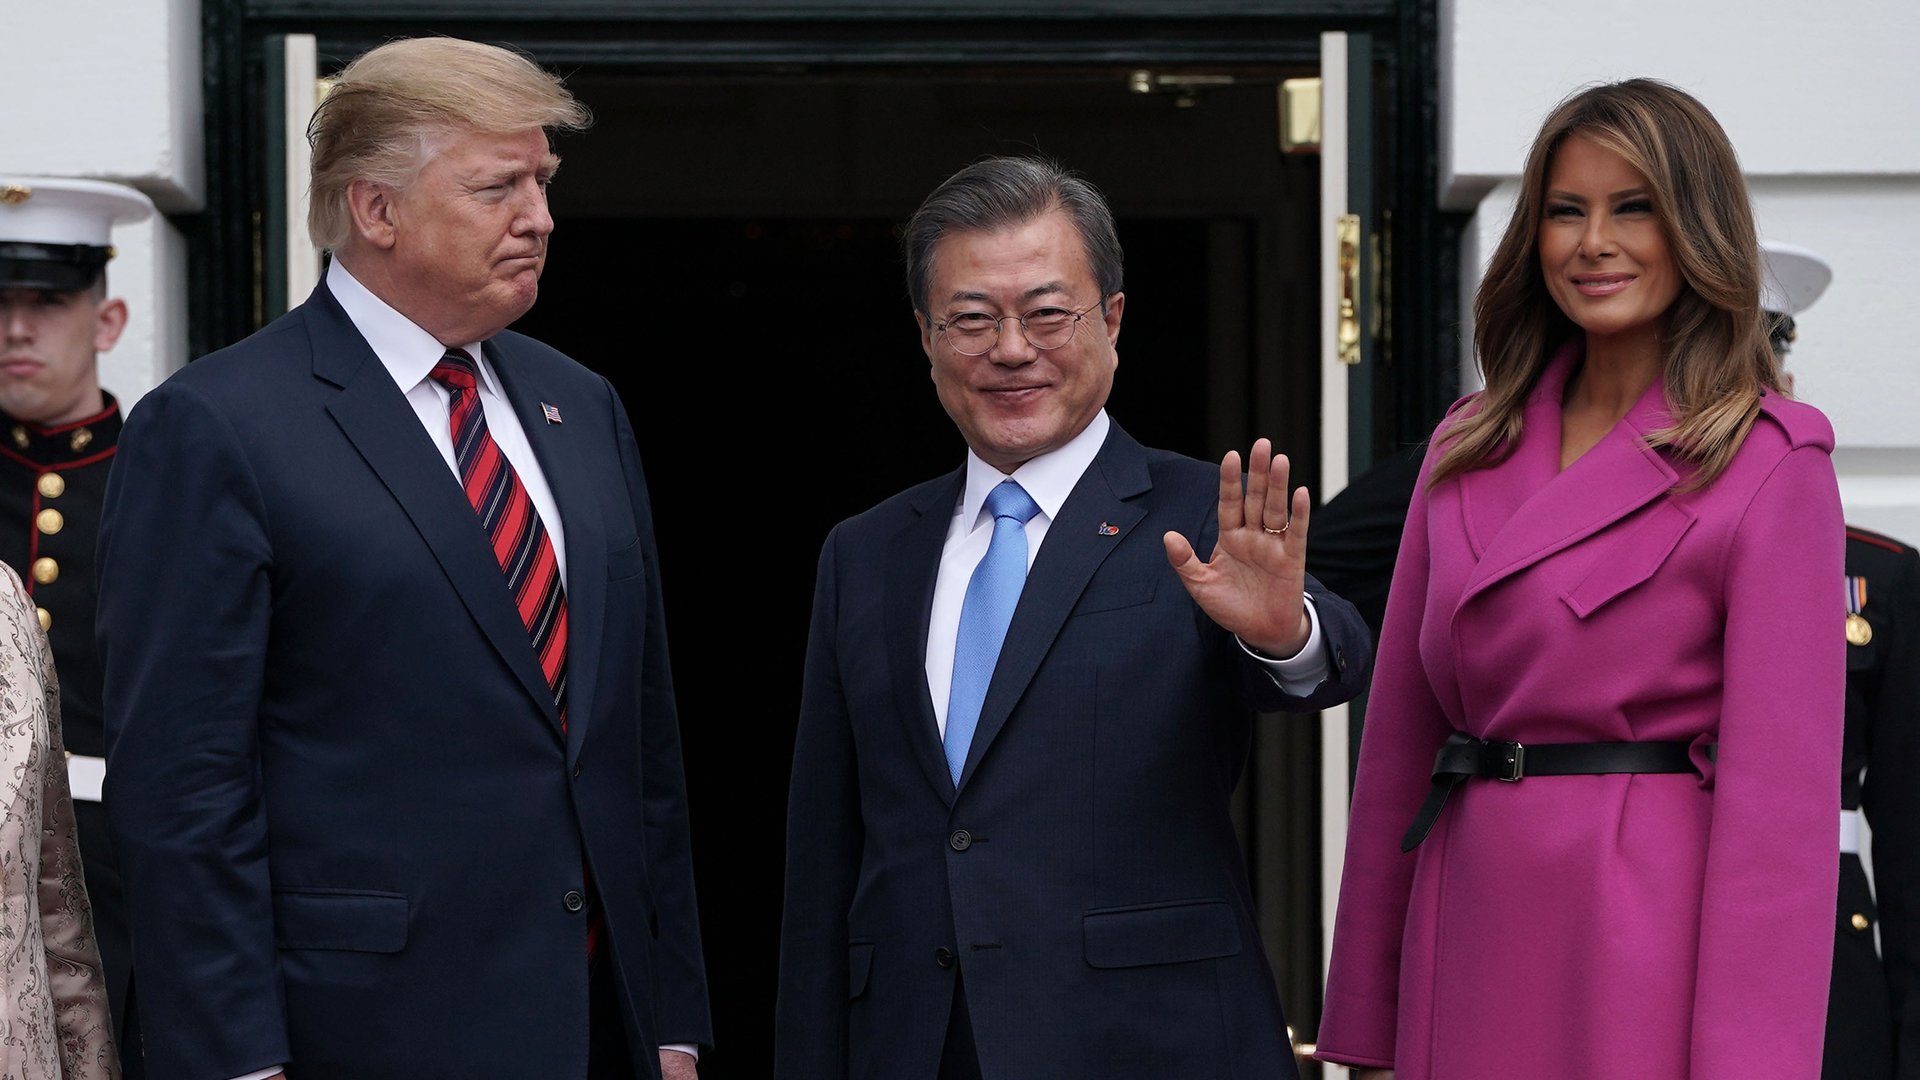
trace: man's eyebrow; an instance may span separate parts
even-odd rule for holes
[[[1050,282],[1030,289],[1021,295],[1022,300],[1031,300],[1052,293],[1065,293],[1069,291],[1062,282]]]
[[[949,296],[949,303],[963,301],[988,302],[991,298],[985,293],[970,291],[957,291]]]

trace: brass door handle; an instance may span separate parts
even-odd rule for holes
[[[1338,360],[1343,364],[1356,365],[1361,362],[1361,330],[1358,316],[1360,285],[1360,217],[1354,214],[1342,214],[1336,220],[1336,236],[1339,276],[1339,315],[1337,331]]]

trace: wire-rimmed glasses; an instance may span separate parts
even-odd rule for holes
[[[983,311],[960,312],[944,322],[933,323],[935,331],[946,337],[949,346],[962,355],[979,356],[991,351],[999,340],[1002,324],[1010,319],[1019,323],[1029,344],[1039,350],[1054,350],[1064,347],[1072,340],[1080,323],[1088,313],[1104,302],[1105,298],[1077,311],[1054,306],[1039,307],[1019,316],[996,317]]]

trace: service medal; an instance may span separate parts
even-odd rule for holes
[[[1865,577],[1847,576],[1845,580],[1847,613],[1845,624],[1846,641],[1852,646],[1864,646],[1872,640],[1873,632],[1871,626],[1861,613],[1867,602],[1867,581]]]

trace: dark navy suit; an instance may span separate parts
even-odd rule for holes
[[[912,489],[835,528],[821,554],[792,784],[777,1048],[781,1080],[932,1080],[940,1066],[956,979],[962,978],[982,1074],[987,1080],[1276,1077],[1295,1073],[1284,1022],[1257,928],[1228,802],[1247,758],[1255,710],[1314,710],[1352,698],[1369,671],[1368,631],[1350,605],[1312,583],[1331,675],[1310,698],[1291,698],[1193,602],[1168,564],[1160,536],[1177,529],[1206,557],[1217,535],[1218,468],[1141,446],[1116,427],[1047,530],[1010,625],[957,789],[944,759],[923,665],[934,583],[964,470]]]
[[[190,365],[142,400],[128,418],[108,493],[100,549],[108,766],[106,800],[130,893],[148,1075],[163,1080],[222,1080],[285,1061],[296,1078],[584,1077],[588,1050],[588,863],[626,1000],[638,1076],[657,1075],[656,1042],[710,1043],[677,727],[648,498],[629,421],[608,382],[534,340],[504,332],[485,345],[559,505],[567,554],[569,709],[565,730],[477,515],[399,388],[323,284],[306,304],[242,343]],[[542,403],[559,408],[562,424],[543,420]]]

